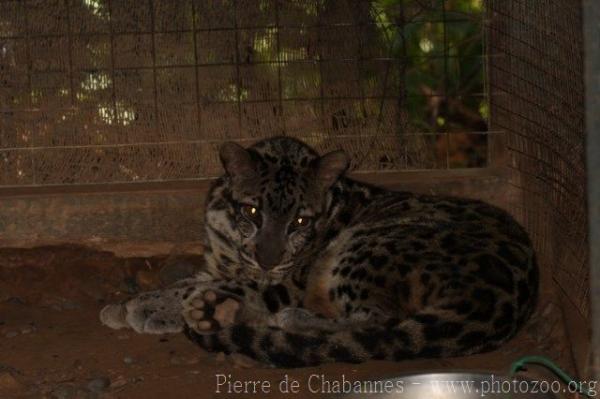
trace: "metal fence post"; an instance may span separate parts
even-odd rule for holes
[[[593,377],[596,381],[600,379],[600,2],[596,0],[584,0],[583,5],[585,65],[585,86],[587,169],[588,197],[589,225],[590,265],[591,270],[590,279],[590,298],[592,309],[592,357]]]

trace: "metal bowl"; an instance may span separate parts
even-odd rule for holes
[[[353,397],[417,399],[464,399],[499,398],[522,399],[529,398],[546,399],[557,398],[554,393],[568,392],[568,388],[557,381],[535,381],[522,378],[482,373],[454,372],[452,373],[435,373],[406,375],[391,379],[382,380],[362,381],[360,383],[346,384],[346,389],[338,397]]]

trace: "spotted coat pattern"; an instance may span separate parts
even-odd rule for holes
[[[207,272],[168,289],[142,295],[119,306],[106,306],[101,315],[103,323],[113,328],[130,327],[141,333],[182,332],[206,350],[243,354],[264,363],[282,367],[302,367],[337,361],[360,362],[372,359],[396,360],[460,356],[496,349],[515,334],[534,310],[538,289],[538,271],[528,234],[505,211],[480,201],[384,190],[343,176],[348,163],[345,153],[335,152],[321,156],[299,140],[281,137],[264,140],[247,149],[228,142],[220,153],[226,172],[211,188],[205,208]]]
[[[186,335],[205,349],[241,353],[266,363],[288,367],[308,366],[334,361],[359,362],[371,359],[397,360],[465,355],[492,350],[511,338],[532,312],[538,291],[538,271],[530,241],[523,229],[504,211],[480,201],[388,191],[340,176],[330,186],[319,184],[314,174],[320,158],[307,145],[288,138],[277,138],[260,142],[248,150],[257,170],[256,175],[245,181],[225,176],[216,182],[210,193],[206,208],[208,247],[206,258],[212,275],[223,281],[218,288],[236,298],[249,309],[246,316],[234,325],[207,334],[186,326]],[[310,215],[311,223],[301,231],[279,230],[286,241],[284,254],[277,266],[264,270],[256,259],[256,241],[246,240],[248,235],[256,237],[265,222],[248,221],[239,210],[240,204],[251,204],[261,211],[261,220],[276,219],[285,227],[300,215]],[[311,320],[300,331],[268,324],[269,316],[294,308],[307,310]]]

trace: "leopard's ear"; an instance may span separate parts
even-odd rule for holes
[[[332,186],[347,169],[349,166],[349,159],[345,152],[341,150],[330,152],[320,157],[316,163],[316,182],[322,187],[327,189]]]
[[[226,142],[221,145],[219,155],[224,168],[228,175],[235,178],[246,178],[254,176],[256,173],[255,163],[248,151],[238,144],[233,142]]]

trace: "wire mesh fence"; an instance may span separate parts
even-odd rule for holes
[[[590,314],[587,226],[585,150],[582,17],[581,2],[577,0],[564,1],[546,0],[536,2],[492,0],[488,2],[490,51],[496,55],[489,65],[489,80],[491,88],[495,93],[490,99],[493,128],[506,131],[506,165],[510,176],[507,189],[512,192],[508,206],[529,231],[537,251],[542,272],[557,288],[556,298],[566,298],[565,312],[571,319],[566,328],[573,337],[578,337],[585,328],[573,320],[589,320]],[[574,356],[589,354],[589,347],[579,353],[573,349]],[[576,338],[572,338],[574,347],[584,345]],[[581,366],[587,359],[576,359]]]
[[[487,117],[489,113],[485,91],[483,41],[483,3],[479,0],[317,0],[295,1],[267,0],[26,0],[0,2],[0,186],[53,185],[202,179],[220,174],[216,148],[224,140],[250,141],[281,134],[301,138],[321,149],[345,148],[355,161],[354,168],[362,170],[441,169],[485,166],[489,163]]]

